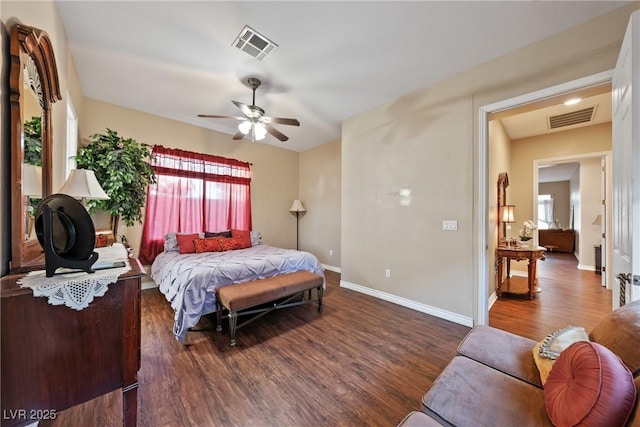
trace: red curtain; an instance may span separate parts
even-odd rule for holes
[[[156,173],[156,183],[149,186],[140,252],[140,261],[146,265],[151,264],[157,255],[163,251],[165,234],[169,232],[179,232],[192,233],[204,231],[214,232],[231,229],[251,230],[251,211],[250,188],[251,176],[249,163],[227,158],[175,149],[154,146],[152,153],[152,166]]]

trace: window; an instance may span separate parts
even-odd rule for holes
[[[148,266],[163,249],[165,233],[171,232],[194,233],[204,231],[218,231],[232,229],[251,230],[251,212],[250,189],[251,176],[249,164],[232,159],[174,149],[168,149],[161,146],[154,146],[152,153],[152,166],[156,173],[156,184],[149,185],[140,254],[141,261]]]
[[[72,169],[76,169],[76,159],[78,143],[78,119],[69,94],[68,92],[66,93],[67,99],[66,139],[65,166],[65,177],[68,177]]]
[[[554,224],[554,203],[553,196],[549,194],[544,195],[538,195],[538,229],[548,229],[553,228]]]

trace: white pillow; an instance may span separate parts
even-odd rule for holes
[[[586,331],[583,327],[570,326],[556,331],[548,335],[532,349],[533,357],[539,372],[542,384],[544,385],[556,359],[562,351],[574,343],[580,341],[590,341]]]
[[[250,232],[251,240],[251,245],[254,246],[262,244],[262,236],[260,232],[258,231],[252,231]]]

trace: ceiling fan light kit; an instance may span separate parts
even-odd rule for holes
[[[198,117],[209,118],[221,118],[238,120],[242,122],[238,126],[238,130],[232,139],[237,140],[241,140],[246,136],[250,136],[252,142],[264,139],[268,133],[283,142],[290,139],[271,125],[273,123],[294,126],[300,126],[300,122],[296,119],[271,117],[265,116],[265,111],[261,108],[255,105],[255,92],[262,82],[255,77],[251,77],[246,81],[253,92],[252,105],[247,105],[235,100],[231,102],[238,107],[244,115],[244,117],[238,117],[222,115],[213,115],[199,114]]]

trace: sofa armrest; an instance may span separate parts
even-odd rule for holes
[[[473,328],[462,341],[458,348],[458,354],[540,388],[542,387],[540,376],[531,351],[537,343],[536,341],[488,326],[480,325]]]

